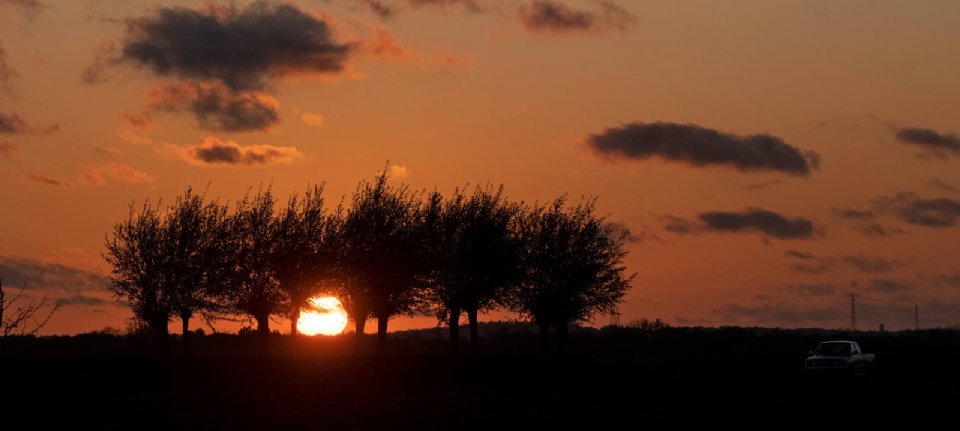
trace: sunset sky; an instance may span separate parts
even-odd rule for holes
[[[917,304],[922,326],[960,326],[960,37],[960,2],[946,1],[402,0],[301,0],[263,3],[148,0],[0,0],[0,275],[8,289],[26,283],[29,294],[65,300],[43,333],[69,334],[125,325],[130,313],[105,291],[109,268],[99,255],[111,226],[126,217],[130,203],[173,198],[191,186],[223,201],[236,201],[248,188],[270,183],[281,200],[313,183],[326,182],[327,200],[333,204],[388,163],[394,181],[446,193],[463,184],[503,183],[511,199],[540,203],[561,196],[598,196],[600,211],[632,231],[627,264],[637,275],[621,309],[621,322],[660,318],[672,325],[741,325],[847,328],[851,293],[856,295],[859,329],[912,329]],[[435,326],[435,318],[397,319],[391,329]]]

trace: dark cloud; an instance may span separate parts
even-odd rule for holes
[[[702,226],[696,223],[681,217],[670,215],[666,215],[659,217],[664,224],[664,230],[681,235],[694,234],[702,231]]]
[[[861,210],[841,208],[833,208],[834,214],[841,219],[846,220],[864,220],[871,219],[875,216],[871,211],[865,210]]]
[[[125,37],[119,49],[98,60],[84,75],[87,81],[96,81],[104,66],[120,63],[127,63],[147,68],[158,76],[192,80],[218,81],[234,90],[264,90],[272,79],[292,75],[337,73],[343,70],[351,50],[351,46],[335,41],[327,22],[290,4],[257,1],[243,8],[232,7],[195,9],[176,7],[160,7],[152,15],[127,21]]]
[[[812,253],[795,250],[788,250],[783,254],[787,257],[807,260],[815,260],[816,256]]]
[[[957,188],[949,184],[938,179],[934,179],[930,181],[929,186],[937,190],[946,192],[955,193],[957,192]]]
[[[114,305],[119,305],[117,302],[110,300],[92,296],[77,294],[64,297],[58,299],[61,305],[66,306],[72,306],[76,305],[81,306],[91,306]]]
[[[242,146],[232,141],[223,142],[215,138],[209,137],[202,145],[187,147],[175,147],[170,149],[179,157],[193,164],[204,166],[260,166],[286,163],[290,163],[303,158],[303,154],[294,147],[287,147],[268,145],[262,145]]]
[[[906,266],[904,262],[894,259],[887,259],[879,257],[861,254],[843,257],[842,262],[847,265],[856,268],[859,272],[869,274],[875,273],[888,272]]]
[[[6,52],[1,44],[0,46],[0,95],[5,94],[9,96],[13,95],[14,91],[14,87],[13,83],[19,76],[18,72],[8,65],[6,61]]]
[[[887,237],[898,234],[904,234],[908,232],[905,230],[893,227],[887,227],[877,223],[861,223],[855,226],[856,230],[867,236],[876,237]]]
[[[467,10],[473,12],[480,12],[485,10],[477,0],[408,0],[406,1],[412,8],[433,7],[462,7]]]
[[[750,208],[741,212],[724,212],[718,211],[702,213],[698,217],[707,230],[723,232],[734,232],[757,231],[774,238],[787,239],[810,238],[814,233],[814,227],[811,221],[801,217],[787,218],[777,213],[757,208]]]
[[[521,23],[528,31],[536,33],[561,34],[575,32],[599,32],[609,30],[625,31],[636,23],[636,17],[610,0],[598,0],[594,2],[598,7],[594,10],[580,10],[572,8],[558,1],[552,0],[533,0],[528,4],[521,6],[518,10],[518,17]]]
[[[934,281],[936,285],[940,286],[944,285],[954,287],[960,287],[960,272],[953,272],[955,273],[941,274],[934,276]]]
[[[19,151],[19,147],[15,144],[8,142],[0,141],[0,155],[7,157],[17,153]]]
[[[50,134],[59,131],[60,129],[59,125],[53,125],[45,127],[36,127],[28,125],[16,112],[6,113],[0,112],[0,134],[18,134],[29,133]]]
[[[838,308],[818,308],[798,307],[792,304],[782,303],[770,303],[757,306],[744,306],[739,304],[729,303],[711,311],[727,321],[741,321],[745,319],[751,319],[755,324],[766,325],[785,325],[806,327],[834,325],[842,321],[844,314],[843,310]]]
[[[910,286],[899,281],[888,279],[872,279],[866,288],[869,291],[886,294],[895,294],[904,293],[911,290]]]
[[[19,133],[23,133],[29,130],[28,126],[26,124],[18,114],[14,112],[9,114],[0,112],[0,133],[10,134]]]
[[[930,154],[940,158],[945,158],[949,154],[960,155],[960,138],[952,133],[941,133],[931,129],[911,127],[907,127],[898,129],[895,135],[896,139],[904,143],[921,147]]]
[[[874,200],[873,204],[879,211],[892,214],[902,221],[914,225],[943,228],[955,226],[960,215],[960,201],[947,198],[924,199],[911,192],[902,192],[892,196],[882,197]]]
[[[154,89],[149,95],[148,109],[155,111],[180,112],[185,110],[191,112],[195,118],[199,127],[208,130],[234,132],[264,130],[279,122],[278,103],[274,98],[264,93],[241,91],[234,91],[222,84],[215,82],[207,83],[191,82],[164,85]]]
[[[791,270],[799,273],[808,274],[819,274],[824,273],[830,271],[830,267],[827,263],[821,262],[812,263],[811,264],[803,263],[794,264],[790,266]]]
[[[658,123],[633,123],[610,129],[588,137],[585,142],[596,154],[613,159],[631,159],[640,160],[658,157],[665,160],[684,163],[697,167],[714,166],[727,166],[744,172],[761,171],[777,171],[796,176],[807,176],[819,166],[819,155],[810,151],[805,152],[772,135],[762,134],[741,136],[725,133],[691,124]]]
[[[801,296],[823,296],[835,294],[836,289],[834,285],[829,283],[818,283],[814,284],[800,283],[798,284],[793,284],[785,286],[786,290]]]
[[[37,0],[0,0],[0,5],[8,5],[18,9],[28,18],[33,19],[45,8],[44,4]]]
[[[636,232],[632,229],[628,228],[625,224],[617,222],[609,222],[605,227],[607,231],[611,235],[618,238],[621,234],[625,232],[627,233],[625,241],[629,243],[641,243],[649,241],[660,242],[663,240],[658,237],[647,226],[641,226],[638,232]]]
[[[384,19],[390,18],[395,15],[398,11],[395,6],[386,4],[384,1],[378,0],[357,0],[357,2],[362,4],[375,14]]]
[[[39,174],[31,174],[27,176],[27,179],[33,182],[45,185],[57,187],[73,187],[74,185],[73,181],[65,178],[56,177]]]
[[[27,258],[12,256],[0,256],[0,275],[3,279],[5,285],[18,286],[25,286],[29,290],[55,290],[71,292],[93,292],[104,291],[108,282],[108,277],[94,272],[57,263],[44,262]]]

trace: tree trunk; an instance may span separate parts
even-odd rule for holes
[[[269,351],[268,347],[270,334],[269,321],[269,314],[255,317],[258,327],[258,353],[262,356],[268,355]]]
[[[167,322],[165,320],[162,325],[158,323],[154,325],[153,329],[156,336],[157,337],[158,347],[160,355],[165,357],[169,355],[170,351],[169,334],[169,330],[167,326]]]
[[[449,340],[451,352],[453,354],[459,354],[460,349],[459,336],[460,329],[459,322],[461,312],[459,308],[453,308],[450,310],[449,321]]]
[[[366,321],[366,316],[356,318],[355,323],[354,354],[359,354],[362,352],[364,332],[364,329]]]
[[[540,344],[541,354],[545,356],[549,355],[549,326],[545,323],[538,323],[540,334]]]
[[[557,350],[558,356],[562,356],[565,352],[569,325],[566,321],[561,323],[556,326],[558,339]]]
[[[378,323],[377,346],[377,354],[382,355],[386,353],[387,329],[388,328],[389,316],[377,316]]]
[[[479,354],[479,344],[478,311],[475,309],[468,309],[467,313],[469,321],[470,332],[470,336],[471,354],[475,355]]]
[[[299,306],[295,306],[295,309],[291,313],[290,317],[291,325],[290,336],[291,356],[294,356],[296,353],[296,345],[298,338],[298,330],[297,328],[301,312]]]
[[[180,318],[182,325],[182,357],[189,357],[189,337],[190,333],[189,326],[190,314],[181,314]]]

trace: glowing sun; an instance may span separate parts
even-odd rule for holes
[[[347,325],[348,321],[347,313],[338,299],[334,297],[326,296],[324,297],[313,297],[308,300],[310,307],[302,310],[297,326],[299,332],[306,335],[337,335],[341,333]]]

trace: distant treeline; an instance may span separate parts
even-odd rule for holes
[[[399,315],[433,315],[449,326],[450,351],[459,351],[459,320],[464,313],[469,319],[472,352],[478,352],[478,313],[500,308],[511,310],[538,326],[544,350],[552,327],[562,350],[570,325],[613,310],[629,288],[632,277],[624,268],[625,244],[629,232],[595,213],[595,198],[584,199],[572,206],[563,196],[545,205],[510,201],[500,185],[459,188],[449,195],[414,191],[406,185],[392,185],[385,171],[371,181],[361,181],[346,206],[326,207],[322,184],[290,198],[281,209],[269,186],[249,193],[231,207],[189,189],[165,208],[147,201],[140,207],[131,204],[129,216],[107,235],[105,258],[112,267],[110,290],[118,300],[130,304],[137,323],[153,334],[161,352],[169,351],[168,323],[178,318],[183,328],[182,352],[187,355],[191,318],[211,320],[244,315],[256,321],[260,353],[267,352],[271,316],[289,317],[294,340],[300,312],[313,296],[327,294],[339,297],[355,326],[355,351],[362,351],[362,338],[368,317],[378,319],[377,352],[385,351],[388,320]]]
[[[960,359],[960,329],[940,329],[875,332],[817,329],[672,327],[657,321],[640,321],[625,326],[587,327],[571,325],[566,353],[578,356],[591,355],[618,357],[649,363],[691,364],[723,362],[731,367],[761,367],[765,364],[791,364],[797,370],[801,370],[808,351],[821,341],[842,339],[858,341],[867,352],[876,354],[880,368],[903,368],[948,365],[951,370]],[[12,349],[0,350],[0,358],[120,355],[143,355],[155,342],[148,333],[128,333],[118,330],[105,330],[73,336],[11,337],[7,342]],[[519,322],[481,322],[478,331],[487,353],[513,355],[536,355],[539,351],[536,341],[539,336],[536,324]],[[260,335],[253,331],[242,331],[238,334],[206,334],[199,329],[190,334],[194,342],[194,355],[215,357],[252,355],[256,350]],[[437,354],[448,350],[446,328],[437,328],[392,332],[389,344],[390,351],[399,354]],[[338,336],[298,340],[297,355],[309,356],[346,354],[354,350],[351,333]],[[269,336],[270,345],[277,350],[290,346],[291,338],[274,331]],[[178,333],[171,336],[172,346],[179,346],[184,339]]]

